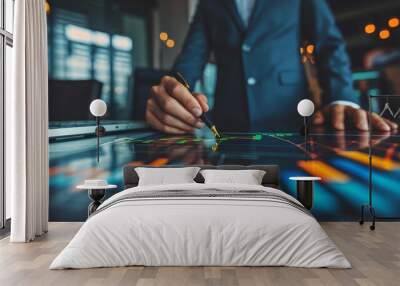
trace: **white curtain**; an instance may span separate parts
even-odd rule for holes
[[[44,5],[46,0],[16,0],[15,5],[15,23],[13,57],[14,55],[13,90],[12,96],[6,100],[7,107],[6,116],[6,164],[7,168],[6,177],[6,186],[11,188],[11,233],[10,242],[26,242],[30,241],[46,232],[48,228],[48,94],[47,34],[46,16]]]

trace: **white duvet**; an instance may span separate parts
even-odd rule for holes
[[[350,268],[350,263],[327,235],[316,220],[311,216],[290,205],[260,199],[232,198],[157,198],[119,202],[111,204],[121,197],[134,192],[178,190],[201,190],[213,188],[217,190],[262,190],[297,201],[280,190],[260,186],[231,184],[178,184],[180,185],[145,186],[128,189],[111,197],[100,206],[103,210],[88,219],[68,245],[51,264],[50,269],[106,267],[135,265],[156,266],[280,266]]]

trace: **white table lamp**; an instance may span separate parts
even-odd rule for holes
[[[313,114],[315,109],[314,105],[312,101],[308,99],[302,99],[298,104],[297,109],[299,114],[304,117],[308,117],[312,115]]]
[[[93,100],[90,105],[90,111],[92,115],[96,117],[100,117],[104,116],[107,110],[107,106],[105,102],[104,101],[100,99],[95,99],[97,100]]]
[[[96,127],[95,131],[97,138],[97,162],[99,162],[99,150],[100,136],[103,136],[105,133],[105,128],[102,126],[100,126],[100,117],[104,116],[107,111],[107,105],[104,101],[100,99],[97,99],[92,101],[89,108],[92,115],[96,117]]]
[[[306,151],[308,151],[307,144],[308,130],[307,126],[308,128],[307,118],[314,114],[315,108],[314,104],[311,100],[307,99],[303,99],[298,103],[297,108],[298,113],[304,118],[304,127],[305,145]]]

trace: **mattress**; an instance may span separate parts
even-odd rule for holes
[[[343,254],[331,240],[312,215],[296,199],[277,189],[262,186],[231,184],[202,184],[194,183],[157,186],[145,186],[130,188],[113,196],[104,202],[99,208],[84,224],[72,240],[50,265],[50,269],[114,267],[139,265],[150,266],[274,266],[351,268],[350,264]]]

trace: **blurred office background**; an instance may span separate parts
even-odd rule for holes
[[[48,21],[50,99],[50,117],[51,121],[82,120],[91,118],[87,111],[87,106],[91,99],[99,97],[105,100],[109,107],[107,118],[117,120],[142,120],[149,86],[155,83],[172,65],[182,46],[197,0],[48,0],[46,6]],[[367,94],[400,94],[400,0],[328,0],[330,5],[346,41],[352,63],[354,84],[360,96],[365,99]],[[206,66],[203,79],[199,82],[196,88],[206,92],[212,103],[214,86],[216,79],[216,67],[211,63]],[[308,43],[300,52],[311,57],[314,51],[312,43]],[[81,102],[81,111],[75,101]]]

